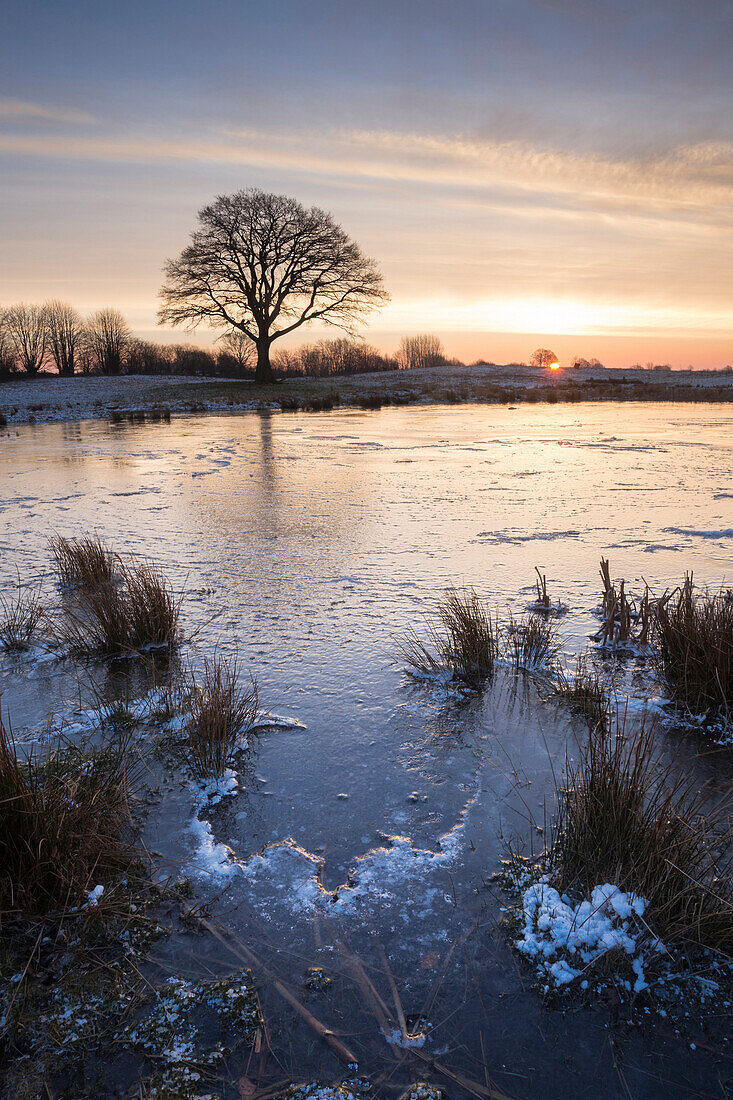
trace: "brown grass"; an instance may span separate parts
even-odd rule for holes
[[[121,566],[119,570],[119,583],[107,583],[85,589],[79,610],[67,609],[59,628],[62,641],[76,653],[82,655],[123,656],[139,653],[151,647],[170,647],[177,643],[181,596],[176,596],[170,582],[159,569],[147,563]]]
[[[115,575],[116,556],[99,536],[86,535],[76,539],[67,539],[61,536],[56,536],[51,539],[49,544],[54,560],[57,575],[61,585],[88,588],[111,583]]]
[[[25,591],[18,578],[17,592],[10,600],[0,596],[0,648],[10,651],[23,651],[29,648],[34,634],[43,616],[43,609],[37,591]]]
[[[666,682],[674,700],[694,713],[722,711],[729,714],[733,711],[733,601],[725,590],[716,593],[695,590],[691,573],[678,590],[661,602],[657,610],[654,634],[656,663],[658,671]]]
[[[477,687],[492,675],[498,651],[498,630],[487,604],[472,588],[460,590],[452,587],[438,604],[436,611],[436,621],[428,625],[426,643],[413,630],[399,640],[397,649],[399,657],[418,675],[434,675],[449,670],[454,678]]]
[[[257,684],[253,679],[245,686],[240,683],[237,657],[228,661],[216,656],[210,660],[204,657],[202,674],[195,678],[188,698],[189,716],[184,728],[189,744],[190,760],[197,775],[203,777],[222,775],[239,738],[248,732],[256,720],[259,708]]]
[[[25,763],[19,759],[13,739],[0,717],[0,916],[15,913],[34,914],[81,904],[85,899],[85,893],[131,864],[134,857],[128,807],[128,779],[127,756],[123,745],[104,749],[81,749],[59,742],[53,752],[43,760],[32,757]]]
[[[580,655],[577,659],[575,674],[569,677],[561,667],[556,668],[555,681],[555,692],[570,708],[573,712],[581,716],[592,727],[601,726],[606,729],[610,716],[611,705],[605,686],[598,672],[589,669],[585,655]]]
[[[566,786],[558,791],[559,809],[551,851],[551,864],[561,890],[589,895],[595,885],[608,882],[648,899],[644,918],[654,933],[666,943],[697,945],[724,951],[733,950],[733,880],[730,806],[714,803],[678,761],[663,763],[656,747],[653,725],[645,724],[633,735],[620,721],[611,732],[601,724],[591,729],[577,765],[567,765]]]

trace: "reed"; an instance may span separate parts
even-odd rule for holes
[[[648,900],[644,918],[654,934],[667,944],[697,945],[724,952],[733,949],[733,879],[730,805],[714,802],[678,760],[663,761],[656,744],[653,724],[645,723],[633,734],[622,716],[611,731],[601,723],[591,728],[577,764],[567,764],[565,785],[557,791],[559,807],[550,854],[550,867],[560,890],[587,896],[596,884],[613,883]]]
[[[662,601],[656,611],[654,633],[656,667],[668,686],[674,700],[692,712],[723,712],[729,715],[733,709],[733,601],[727,591],[711,592],[695,588],[692,574],[688,574],[682,586]]]
[[[188,696],[189,715],[184,728],[187,736],[191,763],[194,771],[200,778],[217,777],[222,775],[238,742],[253,726],[259,710],[258,688],[253,678],[248,684],[241,684],[237,657],[227,660],[216,656],[212,659],[204,658],[202,674],[193,680],[192,688]]]

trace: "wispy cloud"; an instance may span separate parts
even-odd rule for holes
[[[94,160],[155,162],[176,161],[225,163],[339,179],[429,185],[485,192],[509,187],[525,207],[542,195],[563,196],[566,204],[610,216],[635,212],[709,221],[712,213],[716,226],[729,222],[733,198],[733,143],[703,143],[678,148],[664,155],[624,159],[585,155],[563,150],[544,150],[524,143],[478,140],[458,135],[439,136],[381,131],[337,131],[291,132],[227,131],[213,139],[181,140],[149,137],[129,138],[43,137],[18,133],[0,135],[0,149],[7,153]],[[38,116],[70,119],[73,113],[59,112]],[[22,117],[22,104],[15,109],[15,117]]]
[[[93,122],[94,118],[89,113],[71,108],[53,107],[15,99],[0,97],[0,118],[13,120],[46,121],[74,124],[81,124]]]

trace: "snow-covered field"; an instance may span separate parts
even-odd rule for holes
[[[672,386],[690,386],[700,389],[723,387],[733,393],[733,373],[702,371],[657,371],[592,368],[578,370],[566,369],[554,376],[536,368],[479,364],[471,366],[446,366],[403,372],[390,372],[319,379],[292,379],[269,394],[250,397],[246,383],[231,380],[181,376],[77,377],[66,379],[50,376],[37,379],[0,382],[0,411],[11,424],[29,422],[60,422],[109,417],[114,410],[145,410],[161,404],[176,413],[195,411],[229,411],[271,407],[279,409],[279,397],[290,391],[306,397],[334,387],[340,390],[342,403],[358,402],[360,396],[382,392],[408,395],[411,401],[446,402],[446,394],[464,400],[481,399],[481,386],[490,385],[510,386],[528,390],[550,383],[570,382],[581,385],[602,380],[608,383],[636,382],[656,391]],[[591,395],[596,399],[604,397],[601,388]]]

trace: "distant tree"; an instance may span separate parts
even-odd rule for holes
[[[170,349],[155,343],[136,338],[132,338],[126,345],[125,354],[125,366],[127,374],[139,374],[148,375],[169,373],[171,369],[171,357]]]
[[[46,313],[43,306],[21,304],[6,309],[3,320],[4,328],[14,356],[21,369],[30,374],[37,374],[43,365],[47,351],[47,330]]]
[[[122,368],[123,357],[132,337],[130,330],[122,314],[114,309],[102,309],[91,316],[86,324],[89,342],[96,359],[99,371],[104,374],[119,374]]]
[[[532,354],[530,358],[530,365],[543,368],[547,368],[553,363],[558,361],[557,357],[553,351],[545,348],[537,348]]]
[[[240,330],[257,348],[256,380],[262,384],[274,381],[269,352],[273,341],[314,320],[351,332],[358,319],[388,298],[376,266],[332,219],[331,215],[315,207],[307,209],[293,199],[252,189],[217,198],[198,213],[199,226],[186,249],[165,267],[167,281],[161,290],[160,322],[194,328],[201,322]]]
[[[173,371],[177,374],[212,376],[216,373],[216,358],[210,351],[193,345],[176,345],[172,348],[173,360]]]
[[[400,342],[397,353],[397,360],[400,369],[414,369],[438,366],[445,363],[445,356],[441,340],[436,336],[425,334],[409,337],[404,337]]]
[[[84,326],[80,315],[72,306],[57,300],[52,300],[45,305],[48,347],[59,374],[65,376],[72,376],[75,371],[77,355],[84,336]]]
[[[252,341],[241,329],[232,328],[220,338],[220,343],[225,354],[235,360],[238,367],[242,370],[249,367],[254,367],[256,359],[255,352],[255,347]]]
[[[0,308],[0,376],[5,376],[15,371],[16,367],[16,359],[14,347],[11,341],[10,336],[5,324],[6,311]]]

